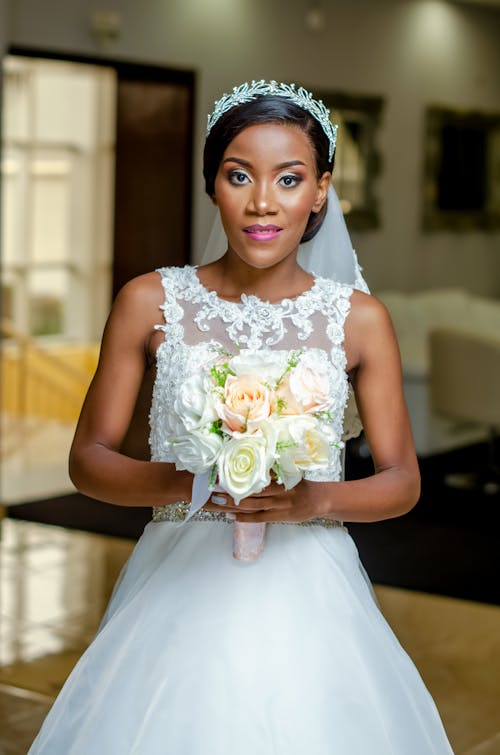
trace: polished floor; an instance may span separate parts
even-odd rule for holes
[[[0,544],[0,755],[24,755],[53,699],[76,661],[92,638],[120,570],[133,546],[133,541],[67,530],[59,527],[5,519],[2,523],[2,538]],[[376,589],[383,612],[417,665],[438,705],[456,755],[500,755],[500,607],[426,594],[384,586]]]

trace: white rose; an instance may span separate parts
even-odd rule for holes
[[[221,487],[231,495],[237,504],[242,499],[263,490],[270,482],[270,468],[274,460],[274,449],[269,446],[268,439],[264,433],[260,431],[252,435],[246,435],[229,440],[224,446],[217,463],[219,483]]]
[[[306,413],[313,413],[328,410],[332,404],[332,398],[330,394],[330,384],[328,372],[324,366],[308,364],[301,360],[295,368],[290,373],[288,382],[290,392],[294,398],[303,408]]]
[[[170,439],[185,435],[186,429],[181,417],[179,417],[175,411],[169,411],[165,415],[164,421],[165,423],[165,428],[167,436]],[[171,441],[167,441],[167,445],[168,443]]]
[[[302,470],[296,465],[294,456],[297,445],[296,439],[292,437],[290,430],[297,418],[284,417],[277,420],[274,424],[276,435],[276,466],[279,472],[280,481],[286,489],[290,489],[299,483],[303,476]]]
[[[174,402],[174,411],[181,420],[184,426],[189,432],[200,429],[202,427],[209,425],[217,419],[217,414],[215,410],[212,382],[203,369],[191,376],[181,384],[176,398]]]
[[[192,433],[177,438],[171,442],[171,449],[176,461],[176,467],[179,471],[184,469],[195,474],[204,472],[211,468],[215,463],[222,449],[224,442],[222,438],[219,434],[207,431],[193,431]]]
[[[274,351],[270,350],[266,350],[254,351],[250,349],[243,349],[235,356],[230,361],[230,366],[236,375],[257,375],[271,383],[279,378],[283,374],[287,364],[288,352],[278,350]]]
[[[293,454],[289,451],[284,451],[279,454],[279,482],[283,484],[286,489],[288,490],[296,486],[301,480],[303,476],[303,472],[298,467],[294,460]]]

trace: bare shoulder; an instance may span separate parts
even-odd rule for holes
[[[351,297],[351,308],[345,324],[345,348],[351,368],[357,366],[368,353],[396,343],[395,333],[389,313],[385,305],[374,296],[355,290]]]
[[[386,326],[391,323],[390,316],[387,309],[383,303],[374,296],[358,290],[354,290],[351,297],[351,304],[350,313],[346,325],[350,322],[350,325],[367,327]]]
[[[163,302],[164,296],[160,275],[156,272],[152,272],[136,277],[127,282],[120,290],[116,298],[116,304],[126,304],[132,307],[141,307],[149,305],[158,307]]]
[[[109,338],[121,333],[129,343],[148,344],[151,335],[154,331],[154,326],[162,321],[160,307],[164,302],[164,294],[160,275],[154,271],[134,278],[129,281],[121,288],[116,297],[105,329],[104,345],[108,344]]]

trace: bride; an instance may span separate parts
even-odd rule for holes
[[[367,293],[331,184],[337,130],[322,103],[295,86],[261,81],[242,85],[220,99],[209,117],[204,159],[206,190],[219,212],[224,234],[209,263],[200,267],[164,268],[130,281],[117,297],[104,332],[99,365],[82,410],[69,460],[74,485],[85,494],[114,504],[152,507],[153,515],[120,578],[95,639],[72,672],[30,750],[31,755],[257,755],[448,755],[452,752],[433,701],[380,612],[344,521],[369,522],[397,516],[410,510],[419,497],[419,473],[402,389],[398,348],[388,314],[381,303]],[[150,422],[151,462],[133,460],[119,452],[145,372],[155,375]],[[342,441],[348,436],[352,391],[374,459],[375,472],[364,480],[342,480]],[[249,525],[257,525],[262,540],[256,549],[248,542]]]

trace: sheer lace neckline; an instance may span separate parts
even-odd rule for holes
[[[316,292],[318,287],[318,280],[317,276],[313,275],[313,283],[308,289],[294,296],[283,298],[275,301],[271,301],[262,298],[255,294],[247,294],[243,291],[239,299],[227,299],[221,296],[215,289],[211,289],[204,285],[201,281],[198,274],[198,266],[191,266],[190,268],[194,285],[198,288],[199,292],[207,298],[213,301],[216,300],[221,302],[225,305],[233,305],[237,307],[243,306],[249,302],[255,302],[267,306],[280,308],[284,303],[292,302],[296,303]]]

